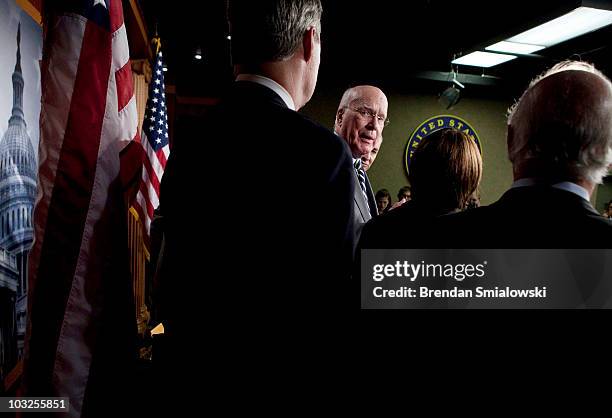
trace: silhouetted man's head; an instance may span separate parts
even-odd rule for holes
[[[568,61],[556,65],[533,81],[517,103],[510,111],[508,122],[508,145],[509,157],[513,165],[515,180],[527,177],[545,179],[551,182],[572,181],[591,191],[595,184],[600,183],[612,161],[612,85],[610,80],[588,63]]]

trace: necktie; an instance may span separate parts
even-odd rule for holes
[[[363,169],[362,168],[361,160],[357,159],[354,166],[356,171],[360,186],[361,189],[366,203],[368,203],[368,202],[365,173]]]

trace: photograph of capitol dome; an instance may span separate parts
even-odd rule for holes
[[[0,68],[0,376],[1,382],[17,363],[23,353],[27,311],[27,292],[28,256],[33,240],[33,226],[32,217],[36,196],[37,185],[40,97],[40,66],[42,39],[42,28],[12,0],[0,0],[0,61],[12,64]]]

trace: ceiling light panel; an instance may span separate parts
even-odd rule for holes
[[[489,46],[485,48],[487,50],[500,52],[514,54],[531,54],[546,48],[546,46],[526,44],[506,41],[502,41],[495,44]]]
[[[452,64],[471,66],[487,68],[512,60],[518,58],[513,55],[508,55],[486,52],[481,51],[477,51],[461,57],[452,61]]]
[[[538,45],[549,47],[565,41],[599,29],[612,24],[612,11],[585,7],[580,7],[560,17],[545,23],[506,40],[508,41],[523,44]]]

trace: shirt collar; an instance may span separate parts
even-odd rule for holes
[[[581,186],[572,182],[567,181],[550,184],[544,181],[540,180],[536,178],[523,178],[516,181],[512,184],[511,188],[527,187],[541,185],[549,185],[550,187],[570,192],[588,201],[590,200],[589,194],[587,190]]]
[[[296,109],[293,99],[286,89],[278,83],[270,78],[259,75],[251,74],[239,74],[236,79],[236,81],[247,81],[259,84],[266,87],[270,89],[280,96],[283,101],[284,101],[288,108],[295,111]]]

